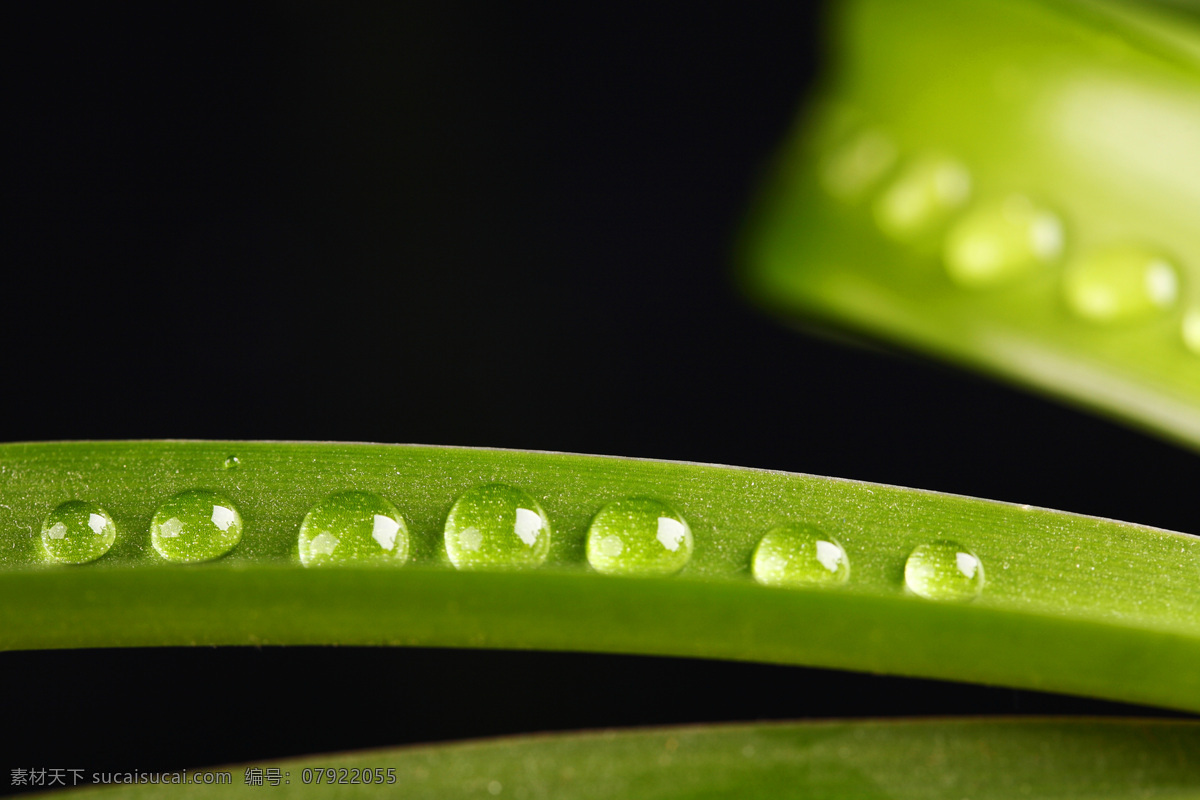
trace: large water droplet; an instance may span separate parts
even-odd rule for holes
[[[403,517],[391,502],[375,494],[357,491],[348,491],[335,494],[321,501],[310,510],[301,524],[298,541],[299,559],[307,566],[353,562],[401,565],[407,560],[409,551],[409,534]]]
[[[113,545],[116,535],[116,527],[110,516],[98,505],[82,501],[69,501],[59,505],[48,514],[43,523],[41,533],[42,545],[49,559],[60,563],[80,564],[96,560],[105,554]]]
[[[1090,252],[1071,263],[1063,275],[1063,290],[1068,307],[1078,316],[1099,323],[1113,323],[1148,318],[1173,306],[1177,300],[1180,292],[1178,271],[1172,263],[1155,250],[1137,246],[1123,246]]]
[[[223,461],[223,468],[227,470],[237,469],[240,465],[240,459],[235,455],[230,455]]]
[[[912,551],[905,564],[905,582],[909,590],[922,597],[937,600],[972,600],[981,593],[984,582],[983,565],[979,558],[956,542],[944,540],[920,545]]]
[[[1054,213],[1037,205],[1024,195],[1012,195],[1004,200],[980,206],[957,223],[947,235],[944,251],[945,266],[950,278],[960,285],[969,288],[981,288],[1003,283],[1031,273],[1056,261],[1063,251],[1064,236],[1062,223]]]
[[[242,520],[234,505],[223,495],[208,490],[189,490],[171,497],[156,510],[151,522],[151,540],[154,547],[163,558],[175,562],[195,562],[211,560],[230,552],[241,540]]]
[[[452,507],[445,524],[445,547],[451,562],[459,569],[497,567],[535,566],[543,563],[548,556],[551,536],[551,526],[542,508],[526,491],[503,484],[491,484],[472,489],[461,496]]]
[[[896,145],[888,136],[874,129],[860,132],[828,156],[822,164],[820,176],[822,184],[831,195],[846,201],[858,199],[873,187],[891,168],[896,160],[898,152]]]
[[[758,544],[752,560],[752,573],[758,582],[768,585],[781,586],[834,585],[844,583],[849,577],[849,562],[842,546],[810,524],[789,523],[775,528],[768,532]]]
[[[689,527],[680,515],[664,503],[648,498],[631,498],[615,501],[605,506],[593,519],[587,535],[586,550],[589,563],[600,573],[635,575],[668,575],[678,572],[690,560],[694,541]]]
[[[877,224],[886,235],[901,241],[910,241],[935,230],[945,223],[955,211],[965,205],[971,194],[971,177],[966,167],[956,160],[940,156],[927,155],[912,163],[877,199],[874,205],[874,214]]]

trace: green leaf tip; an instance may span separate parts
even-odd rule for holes
[[[1200,446],[1200,230],[1193,212],[1200,204],[1200,24],[1196,16],[1153,4],[1043,0],[853,1],[838,4],[834,19],[834,60],[819,98],[804,115],[744,239],[742,280],[747,293],[779,314],[813,319],[911,347],[1069,399],[1194,447]]]

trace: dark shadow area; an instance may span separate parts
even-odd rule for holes
[[[5,747],[5,760],[14,765],[94,771],[166,771],[315,753],[537,732],[733,721],[913,716],[938,717],[973,714],[1162,716],[1171,712],[1041,693],[834,671],[731,662],[585,654],[427,649],[301,647],[103,650],[3,654],[5,679],[23,687],[6,702],[7,718],[21,720],[22,736]],[[140,724],[114,731],[114,720],[128,720],[136,711]]]

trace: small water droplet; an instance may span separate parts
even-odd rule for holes
[[[1180,292],[1178,271],[1172,263],[1156,251],[1138,246],[1122,246],[1091,252],[1069,264],[1063,276],[1063,289],[1068,308],[1078,316],[1097,323],[1114,323],[1148,318],[1173,306],[1177,300]]]
[[[409,552],[409,535],[404,519],[395,505],[379,495],[358,491],[346,491],[329,496],[315,505],[306,515],[300,527],[298,546],[300,562],[306,566],[351,563],[375,563],[401,565],[407,560]]]
[[[983,564],[978,557],[956,542],[944,540],[920,545],[909,555],[905,567],[905,581],[907,588],[917,595],[933,600],[972,600],[981,593],[984,582]]]
[[[497,796],[501,794],[503,790],[502,784],[499,781],[493,780],[487,784],[487,790],[490,795]]]
[[[1200,355],[1200,308],[1194,307],[1188,309],[1184,314],[1182,319],[1181,332],[1182,338],[1186,347],[1195,354]]]
[[[1023,195],[1013,195],[1001,201],[983,205],[971,212],[956,224],[947,235],[944,250],[944,262],[949,277],[959,285],[969,288],[982,288],[1000,284],[1031,273],[1056,261],[1062,253],[1064,242],[1063,224],[1054,213],[1037,205]]]
[[[971,176],[966,167],[956,160],[940,156],[927,155],[912,163],[877,199],[874,205],[874,217],[881,230],[888,236],[901,241],[909,241],[929,233],[943,225],[955,211],[965,205],[971,194]]]
[[[549,553],[551,534],[550,522],[539,504],[526,492],[518,488],[502,484],[490,484],[470,490],[461,496],[452,507],[445,524],[445,548],[452,564],[459,569],[496,567],[534,566],[544,563]]]
[[[845,583],[849,576],[849,561],[842,547],[832,539],[811,525],[790,523],[771,529],[759,543],[752,559],[752,573],[759,583],[776,586],[833,585]]]
[[[228,554],[241,540],[242,520],[234,505],[223,495],[208,490],[189,490],[171,497],[158,508],[151,521],[151,541],[156,551],[166,560],[180,563],[206,561]]]
[[[100,506],[84,501],[68,501],[54,508],[44,520],[41,531],[42,546],[50,560],[62,563],[79,564],[95,561],[109,551],[116,538],[116,527],[110,516]]]
[[[607,504],[595,517],[588,530],[586,548],[588,561],[597,571],[607,574],[642,575],[668,575],[680,571],[691,557],[693,546],[692,534],[683,518],[663,502],[647,498],[629,498]]]
[[[821,167],[821,182],[831,195],[846,201],[852,201],[862,196],[884,177],[896,161],[898,150],[891,138],[877,130],[869,129],[857,134],[827,157]]]
[[[235,455],[230,455],[225,460],[222,467],[227,470],[236,469],[240,464],[240,459]]]

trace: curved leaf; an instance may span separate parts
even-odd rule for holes
[[[909,346],[1073,400],[1192,446],[1200,445],[1200,234],[1193,211],[1200,202],[1200,158],[1194,145],[1200,125],[1200,18],[1153,4],[1020,0],[967,0],[894,3],[883,0],[856,0],[837,5],[834,64],[821,100],[805,114],[745,239],[743,283],[750,295],[779,313],[809,317]]]
[[[990,798],[1194,798],[1200,796],[1200,725],[1162,721],[1067,720],[1000,720],[784,724],[682,728],[532,737],[303,758],[254,766],[258,778],[244,766],[231,767],[229,785],[115,786],[77,794],[82,797],[176,798],[251,797],[307,798],[317,796],[435,798],[629,798],[633,800],[734,797],[876,800]],[[365,769],[387,782],[362,784]],[[267,769],[277,770],[278,787],[264,777]],[[345,784],[329,786],[329,771]],[[246,785],[247,778],[263,780],[263,785]]]
[[[718,466],[548,453],[381,445],[220,442],[75,442],[0,446],[4,486],[0,498],[0,646],[6,649],[197,644],[380,644],[582,650],[760,660],[982,682],[1200,710],[1200,591],[1200,540],[1183,534],[1033,508],[843,480]],[[544,508],[554,530],[545,565],[511,570],[458,571],[448,564],[442,530],[451,505],[468,489],[498,482],[520,488]],[[297,532],[306,512],[324,497],[347,489],[377,493],[397,504],[410,529],[410,562],[379,567],[302,567]],[[690,527],[695,551],[678,576],[612,577],[589,568],[584,546],[590,520],[607,502],[624,497],[652,497],[674,508]],[[224,558],[196,565],[170,563],[152,547],[148,530],[157,507],[178,492],[197,488],[226,495],[244,520],[241,542]],[[756,545],[767,531],[784,523],[804,523],[844,549],[850,579],[841,585],[782,588],[758,584],[749,568]],[[60,566],[47,563],[41,533],[45,516],[65,500],[96,503],[110,515],[117,530],[112,550],[91,564]],[[950,539],[959,542],[981,571],[982,591],[974,601],[929,600],[915,595],[906,584],[906,560],[917,546]]]

